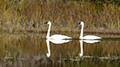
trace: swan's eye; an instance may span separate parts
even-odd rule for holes
[[[46,24],[48,24],[48,22],[43,23]]]

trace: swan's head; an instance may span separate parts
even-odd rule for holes
[[[77,24],[79,24],[83,25],[84,23],[82,21]]]
[[[79,23],[80,25],[84,25],[84,24],[82,21],[78,23],[77,22],[75,28],[78,27]]]
[[[50,23],[52,22],[48,21],[43,24],[52,24]]]

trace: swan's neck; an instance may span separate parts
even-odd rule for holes
[[[80,37],[78,38],[82,38],[83,36],[83,32],[84,24],[82,24],[81,31]]]
[[[50,25],[49,23],[49,26],[46,38],[49,38],[50,34],[51,23]]]

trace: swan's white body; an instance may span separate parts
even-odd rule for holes
[[[103,39],[100,37],[92,35],[88,35],[83,37],[83,33],[84,23],[82,22],[77,23],[82,25],[81,29],[81,33],[79,38],[82,39]]]
[[[83,37],[80,37],[80,39],[100,39],[102,38],[97,36],[91,35],[87,35]]]
[[[47,22],[45,22],[45,24],[49,24],[49,26],[46,38],[50,40],[55,40],[53,39],[58,40],[66,39],[70,39],[72,38],[64,35],[61,35],[57,34],[50,36],[50,34],[51,22],[49,21]]]
[[[49,36],[51,37],[46,37],[47,39],[52,40],[63,40],[70,39],[72,38],[64,35],[54,34],[56,35]]]

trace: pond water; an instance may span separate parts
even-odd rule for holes
[[[42,66],[53,67],[59,66],[60,67],[69,67],[67,66],[73,67],[82,66],[86,67],[90,66],[99,67],[119,67],[120,65],[120,38],[104,38],[101,40],[81,40],[73,38],[74,39],[68,40],[45,40],[47,39],[40,37],[42,36],[21,35],[7,35],[5,34],[0,36],[0,66],[13,67],[34,67]]]

